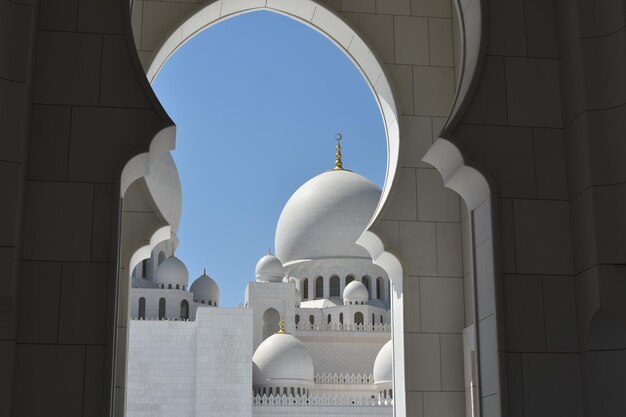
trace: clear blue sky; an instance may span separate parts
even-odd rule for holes
[[[274,246],[274,231],[282,208],[296,189],[309,179],[333,167],[335,150],[335,132],[343,133],[344,167],[366,176],[382,187],[386,168],[386,146],[383,122],[378,107],[369,87],[359,71],[344,53],[322,35],[310,28],[287,17],[269,12],[255,12],[232,18],[205,30],[182,47],[166,64],[153,85],[157,95],[177,126],[177,145],[173,155],[180,173],[183,193],[183,208],[177,256],[187,264],[191,282],[200,275],[204,266],[221,288],[221,306],[234,306],[243,302],[246,283],[253,280],[256,261]]]

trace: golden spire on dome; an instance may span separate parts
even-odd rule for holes
[[[273,255],[270,247],[268,250],[268,255],[274,256]]]
[[[275,334],[288,334],[288,333],[285,329],[285,323],[283,317],[281,316],[279,323],[279,331]]]
[[[340,142],[342,139],[342,134],[338,132],[335,136],[335,140],[337,141],[336,150],[336,158],[335,165],[333,169],[334,170],[343,170],[342,161],[341,146]]]

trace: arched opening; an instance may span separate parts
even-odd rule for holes
[[[380,253],[375,256],[373,256],[375,260],[378,258],[379,258]],[[394,275],[396,279],[399,277],[401,277],[401,275]],[[378,259],[378,263],[379,261],[382,265],[383,261],[380,259]],[[389,286],[387,291],[391,291],[390,290]],[[392,160],[395,158],[391,157]],[[401,291],[401,288],[398,290]],[[358,63],[358,60],[357,61]]]
[[[161,320],[166,318],[166,299],[162,297],[159,299],[158,312],[158,319]]]
[[[189,319],[189,304],[187,300],[182,300],[180,306],[180,318],[181,320],[185,320]]]
[[[340,297],[340,281],[338,276],[335,275],[330,278],[330,297]]]
[[[158,255],[158,265],[160,265],[166,258],[166,256],[164,252],[162,251],[160,251]]]
[[[277,332],[279,330],[280,316],[279,312],[273,308],[268,308],[263,314],[263,340]]]
[[[296,327],[299,323],[300,321],[300,316],[301,315],[297,314],[295,316],[295,321]]]
[[[138,313],[137,318],[141,320],[145,319],[146,303],[146,301],[145,297],[140,297],[138,301]]]
[[[364,317],[362,312],[356,312],[354,316],[354,323],[357,325],[362,325],[364,322]]]
[[[345,284],[346,286],[355,279],[353,275],[349,275],[347,276],[346,276],[345,280]]]
[[[315,297],[316,299],[323,298],[324,296],[324,282],[323,277],[319,277],[318,276],[315,282]]]
[[[344,317],[343,313],[340,313],[339,316],[339,321],[342,326],[344,323]]]
[[[309,315],[309,321],[310,325],[314,325],[315,323],[315,319],[314,315]]]
[[[302,291],[302,300],[308,300],[309,298],[309,282],[308,278],[305,278],[303,282]]]
[[[328,314],[327,317],[327,324],[331,324],[331,314]]]
[[[370,280],[368,276],[363,276],[361,281],[364,285],[368,291],[369,297],[371,300],[370,282]]]
[[[382,295],[382,291],[381,293],[383,279],[382,277],[378,277],[376,280],[376,299],[381,299]]]

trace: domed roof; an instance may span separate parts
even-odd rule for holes
[[[369,293],[367,287],[361,282],[354,280],[349,283],[345,288],[343,293],[343,297],[344,301],[351,301],[355,302],[368,301],[369,297]]]
[[[314,382],[314,369],[312,357],[302,342],[290,334],[281,331],[265,339],[258,347],[253,356],[253,386],[288,387],[311,387]]]
[[[282,282],[285,275],[284,267],[280,260],[270,253],[262,257],[258,262],[256,266],[255,272],[257,281],[272,282]]]
[[[392,359],[393,347],[392,340],[390,340],[380,350],[375,360],[373,371],[374,381],[377,386],[385,385],[386,386],[391,387],[392,381],[392,373],[393,363]]]
[[[290,198],[283,209],[277,225],[275,241],[276,253],[285,265],[298,260],[334,258],[370,258],[366,250],[354,244],[367,226],[377,206],[382,190],[367,178],[347,170],[333,170],[321,174],[313,178],[300,187]]]
[[[193,293],[193,300],[208,300],[216,302],[219,302],[220,295],[220,291],[217,284],[211,277],[206,274],[206,270],[204,273],[193,282],[189,290]]]
[[[155,275],[155,282],[161,284],[176,284],[187,285],[189,277],[187,268],[181,260],[174,256],[172,256],[164,260],[159,266]]]

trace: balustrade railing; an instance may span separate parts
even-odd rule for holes
[[[393,402],[392,398],[385,398],[381,396],[363,395],[337,394],[317,394],[309,396],[273,395],[256,395],[253,399],[253,406],[347,406],[388,407],[392,406]]]
[[[372,374],[367,375],[358,373],[357,374],[351,373],[353,374],[321,373],[316,373],[314,380],[316,384],[374,384],[374,379]]]
[[[328,331],[351,332],[391,332],[391,324],[355,324],[351,323],[343,324],[339,323],[319,324],[311,324],[307,322],[301,322],[296,325],[296,331]]]

